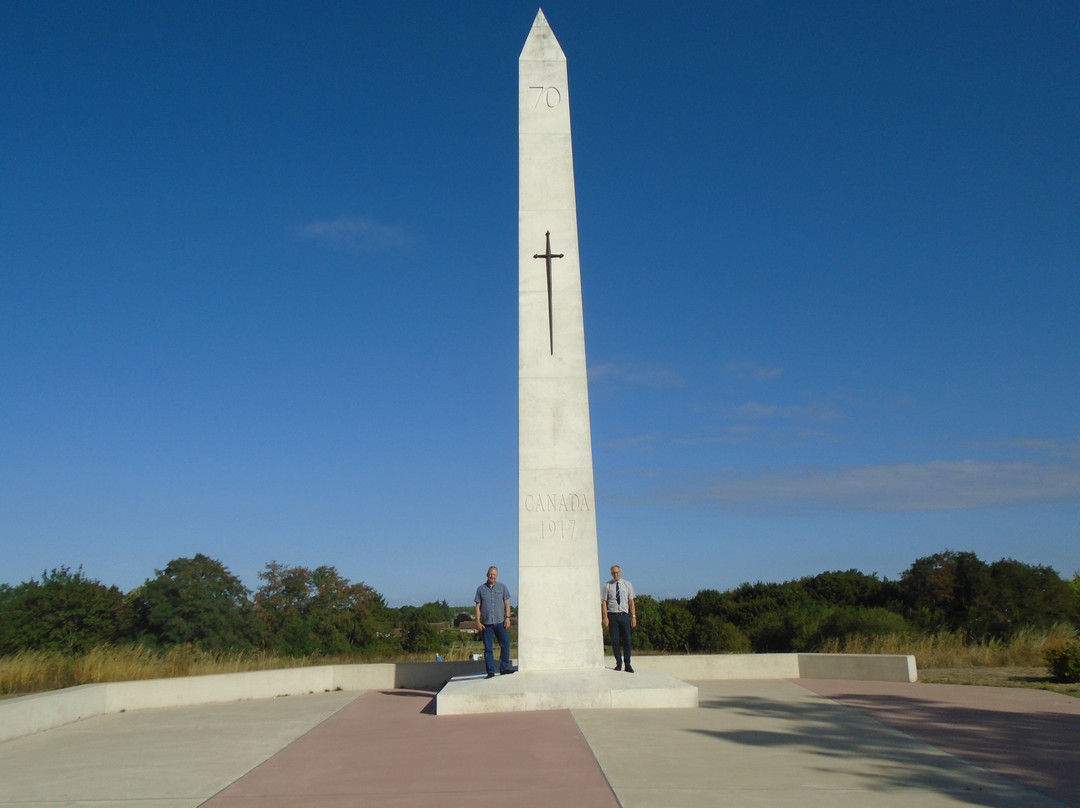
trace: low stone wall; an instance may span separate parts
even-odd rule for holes
[[[900,682],[915,682],[917,678],[915,658],[909,655],[864,655],[793,653],[781,654],[727,654],[717,655],[635,656],[633,662],[635,669],[663,673],[685,681],[706,680],[811,678],[820,679],[845,679]]]
[[[665,674],[684,681],[738,679],[783,679],[800,677],[799,655],[792,653],[775,654],[725,654],[709,655],[633,656],[634,670],[650,671]]]
[[[438,690],[452,677],[484,671],[484,662],[480,661],[321,666],[87,685],[0,701],[0,741],[34,733],[105,713],[277,697],[338,690],[353,691],[402,688]],[[681,680],[831,678],[907,682],[918,680],[914,657],[901,655],[786,654],[733,654],[723,655],[638,656],[634,657],[635,669],[663,673]]]
[[[301,667],[275,670],[92,684],[0,701],[0,741],[31,734],[105,713],[268,698],[339,690],[350,691],[403,688],[439,689],[452,677],[484,671],[484,662],[398,663]]]
[[[915,656],[911,655],[902,655],[814,654],[799,654],[799,678],[814,679],[839,679],[902,682],[910,683],[918,681]]]
[[[31,734],[107,712],[106,707],[106,685],[85,685],[77,687],[9,699],[0,701],[0,741]]]

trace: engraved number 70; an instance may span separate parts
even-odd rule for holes
[[[558,88],[554,86],[530,86],[529,90],[537,90],[537,97],[534,103],[534,109],[540,107],[541,101],[550,109],[558,106],[561,101],[561,94]]]

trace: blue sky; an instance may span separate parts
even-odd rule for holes
[[[330,566],[381,591],[392,605],[438,599],[466,604],[491,563],[516,587],[517,58],[537,9],[533,3],[155,2],[8,2],[0,8],[0,583],[16,583],[63,564],[129,590],[174,558],[202,552],[221,561],[253,589],[266,562]],[[569,59],[601,566],[619,563],[640,592],[666,597],[851,568],[895,578],[917,558],[949,548],[1052,566],[1067,577],[1080,569],[1080,147],[1080,8],[1073,2],[545,3],[544,10]]]

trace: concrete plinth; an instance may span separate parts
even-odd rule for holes
[[[697,708],[698,704],[698,688],[661,673],[643,671],[631,674],[604,669],[587,671],[522,671],[489,679],[483,674],[457,677],[448,682],[436,696],[436,711],[438,715],[448,715],[565,709]]]

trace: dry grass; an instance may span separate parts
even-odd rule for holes
[[[142,646],[100,647],[78,656],[68,656],[54,652],[24,652],[0,658],[0,697],[40,692],[86,684],[289,668],[319,665],[419,661],[433,661],[435,653],[403,653],[361,654],[333,657],[288,657],[266,652],[239,652],[224,654],[207,652],[185,644],[165,651],[155,651]],[[447,661],[468,659],[473,652],[482,651],[482,644],[469,641],[455,641],[444,656]]]
[[[264,653],[213,654],[188,646],[178,646],[163,652],[154,651],[141,646],[127,647],[103,646],[77,656],[68,656],[55,652],[22,652],[0,659],[0,694],[10,695],[45,691],[85,684],[282,668],[314,664],[312,660],[290,658]]]
[[[1046,666],[1014,666],[1012,667],[971,667],[931,668],[919,670],[919,681],[929,683],[1034,688],[1052,691],[1075,697],[1080,697],[1080,684],[1071,684],[1054,682],[1047,671]]]
[[[361,654],[338,657],[286,657],[264,652],[214,654],[189,646],[178,646],[163,652],[137,647],[102,647],[76,657],[46,652],[26,652],[0,658],[0,697],[46,691],[83,684],[275,669],[316,665],[419,661],[433,661],[434,653]],[[914,654],[922,682],[1034,687],[1080,696],[1080,686],[1052,683],[1045,664],[1046,653],[1077,639],[1077,631],[1070,626],[1057,626],[1048,631],[1022,631],[1009,641],[991,641],[979,644],[966,644],[960,636],[948,633],[929,635],[852,636],[824,644],[818,651],[830,653]],[[465,660],[482,651],[482,643],[464,638],[455,640],[443,657],[447,661]]]
[[[1080,685],[1054,683],[1045,662],[1047,652],[1060,648],[1077,639],[1077,630],[1068,625],[1058,625],[1047,631],[1023,630],[1008,641],[993,640],[983,643],[971,644],[964,642],[962,637],[948,632],[922,636],[910,635],[891,635],[873,638],[853,636],[841,641],[830,641],[818,649],[823,652],[889,654],[911,654],[915,656],[920,682],[935,683],[1038,688],[1080,697]]]
[[[900,634],[871,637],[854,635],[841,640],[832,640],[823,644],[819,651],[829,653],[905,654],[915,655],[918,669],[1037,667],[1045,667],[1045,657],[1048,651],[1061,648],[1077,638],[1077,631],[1071,626],[1060,624],[1046,631],[1024,629],[1008,640],[992,640],[982,643],[967,643],[961,635],[945,632],[929,635],[912,635]]]

